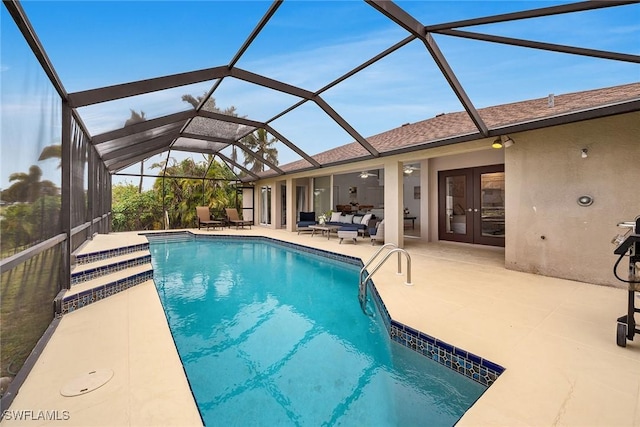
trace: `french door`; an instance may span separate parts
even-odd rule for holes
[[[504,165],[487,166],[443,171],[438,172],[439,200],[438,213],[439,225],[439,239],[452,241],[499,246],[505,246],[505,200]]]

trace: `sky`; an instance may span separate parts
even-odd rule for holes
[[[270,5],[267,1],[107,1],[26,1],[21,4],[68,93],[228,64]],[[289,1],[285,1],[236,66],[313,92],[408,36],[404,30],[362,1]],[[640,81],[640,65],[460,39],[435,34],[435,40],[476,108]],[[464,110],[421,43],[416,40],[321,95],[323,99],[364,137],[443,113]],[[3,5],[1,14],[0,87],[2,99],[0,188],[7,188],[10,173],[27,171],[43,147],[59,141],[59,99],[33,57]],[[470,28],[464,30],[530,40],[640,55],[640,5],[636,5]],[[180,99],[183,94],[202,95],[212,86],[213,81],[78,109],[92,135],[122,127],[132,111],[144,111],[148,119],[191,108]],[[352,137],[332,121],[320,108],[310,102],[270,124],[280,133],[311,155],[354,141]],[[555,5],[567,2],[525,1],[397,1],[398,5],[425,25]],[[213,95],[219,108],[235,106],[239,115],[258,121],[266,121],[297,102],[298,98],[227,77]],[[37,163],[54,182],[59,174],[56,159]],[[299,159],[298,155],[279,143],[280,165]]]

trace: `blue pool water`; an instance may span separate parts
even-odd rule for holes
[[[484,391],[485,387],[390,340],[379,315],[374,319],[363,314],[357,299],[359,267],[263,241],[198,239],[186,242],[150,244],[155,281],[175,342],[204,422],[207,426],[290,425],[310,426],[333,425],[356,426],[452,426]]]

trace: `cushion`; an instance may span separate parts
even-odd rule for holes
[[[357,214],[355,214],[352,220],[353,223],[356,224],[361,224],[362,219],[363,215]]]
[[[330,222],[340,222],[341,214],[341,212],[333,212],[330,219]]]
[[[354,224],[345,224],[345,225],[341,227],[339,231],[352,231],[357,232],[358,228],[358,226]]]
[[[301,212],[299,213],[300,221],[315,221],[315,212]]]
[[[372,214],[365,214],[362,218],[360,223],[364,225],[367,225],[372,216]]]
[[[311,225],[315,225],[318,223],[315,221],[299,221],[297,224],[298,227],[301,228],[307,227]]]
[[[346,215],[341,216],[340,221],[341,223],[345,223],[349,224],[352,223],[354,215],[350,214]]]

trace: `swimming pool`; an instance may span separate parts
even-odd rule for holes
[[[200,238],[190,241],[166,243],[155,241],[150,245],[155,282],[179,353],[205,425],[417,425],[452,426],[484,391],[485,387],[403,346],[391,341],[380,315],[373,319],[363,314],[357,296],[359,267],[297,250],[267,241]]]

